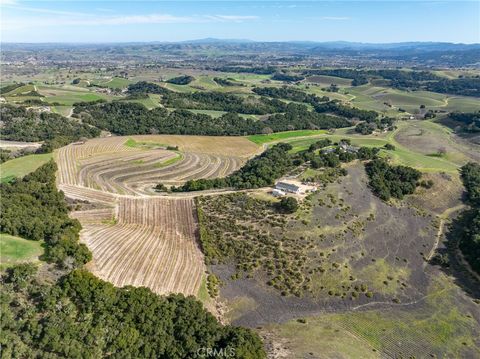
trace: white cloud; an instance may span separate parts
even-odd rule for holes
[[[82,26],[116,26],[138,24],[163,24],[186,23],[206,23],[219,22],[226,23],[228,22],[237,23],[256,20],[257,16],[218,15],[175,16],[168,14],[129,15],[109,16],[99,16],[78,14],[65,16],[64,14],[57,14],[60,16],[16,17],[10,16],[3,19],[1,26],[2,31],[12,31],[24,29],[29,29],[41,27]]]
[[[90,19],[72,19],[69,25],[115,25],[138,24],[150,24],[173,23],[182,23],[195,22],[195,18],[189,17],[180,17],[167,14],[151,14],[147,15],[137,15],[121,16],[101,17],[97,17]]]
[[[238,22],[251,21],[259,19],[259,17],[257,16],[249,16],[229,15],[210,15],[205,17],[213,21],[226,22]]]

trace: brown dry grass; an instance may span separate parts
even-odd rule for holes
[[[175,135],[138,135],[128,137],[140,142],[151,142],[175,146],[179,146],[180,151],[214,154],[227,156],[248,157],[252,156],[260,151],[262,148],[247,139],[248,138],[240,137],[212,136],[197,136]]]

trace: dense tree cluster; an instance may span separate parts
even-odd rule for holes
[[[45,141],[46,144],[42,150],[44,152],[56,148],[55,146],[64,145],[84,137],[88,138],[97,136],[101,133],[97,128],[81,123],[74,119],[70,119],[54,113],[37,112],[32,110],[28,110],[24,107],[17,107],[10,105],[5,105],[0,108],[0,113],[3,126],[0,137],[3,139],[19,141]]]
[[[365,168],[369,178],[369,184],[375,194],[383,200],[388,200],[392,197],[401,199],[406,195],[414,193],[417,185],[417,181],[421,178],[421,172],[410,167],[404,166],[393,166],[388,164],[386,160],[382,159],[375,159],[365,164]]]
[[[266,130],[275,132],[291,130],[310,129],[323,129],[345,127],[351,125],[346,119],[330,116],[309,111],[306,106],[293,103],[286,105],[285,113],[273,115],[263,120],[256,121],[250,118],[245,118],[233,113],[228,113],[215,119],[205,114],[196,114],[187,110],[178,110],[170,112],[164,108],[157,108],[149,110],[142,105],[137,103],[118,102],[100,103],[79,106],[74,109],[75,116],[80,117],[82,122],[122,135],[159,133],[170,134],[213,135],[243,135],[264,133]]]
[[[320,113],[330,113],[350,119],[357,119],[363,121],[371,122],[377,119],[378,114],[376,111],[368,110],[363,110],[356,108],[347,106],[342,104],[338,101],[331,101],[327,102],[314,104],[315,110]]]
[[[276,180],[285,174],[294,167],[293,158],[288,151],[292,148],[290,144],[281,143],[271,147],[261,154],[251,159],[241,168],[232,174],[225,178],[207,179],[189,180],[183,185],[177,188],[173,187],[172,191],[194,191],[205,190],[215,188],[219,188],[230,187],[240,189],[257,188],[269,186],[273,185]]]
[[[53,284],[46,284],[35,275],[35,266],[24,264],[10,269],[0,282],[2,314],[2,335],[0,341],[3,357],[32,358],[99,358],[103,357],[130,358],[156,358],[173,359],[203,357],[215,357],[212,353],[220,353],[222,357],[245,359],[266,358],[260,338],[252,330],[222,325],[192,297],[180,295],[158,296],[146,288],[116,288],[111,284],[101,280],[85,270],[74,270]]]
[[[381,118],[377,118],[373,120],[362,122],[355,126],[355,131],[364,135],[372,134],[375,131],[379,131],[392,130],[396,127],[394,125],[395,119],[390,117],[383,117]]]
[[[5,162],[11,158],[11,151],[6,149],[0,148],[0,163],[1,163]]]
[[[473,206],[480,207],[480,164],[471,162],[461,167],[461,177],[467,193],[467,202]]]
[[[278,207],[280,211],[287,213],[292,213],[296,212],[299,206],[297,199],[293,197],[283,197],[278,203]]]
[[[325,96],[319,97],[313,94],[309,94],[294,88],[284,86],[281,88],[270,87],[256,88],[253,91],[259,95],[285,99],[291,101],[307,103],[313,106],[316,112],[321,113],[329,113],[349,119],[356,119],[364,121],[372,122],[377,120],[378,113],[374,111],[362,110],[357,108],[346,106],[335,100],[329,102],[329,98]]]
[[[453,94],[459,95],[468,96],[480,97],[480,78],[460,78],[458,79],[442,79],[438,81],[434,81],[426,83],[427,84],[423,87],[427,90],[440,93]]]
[[[277,87],[257,87],[253,89],[253,92],[261,96],[266,96],[274,98],[280,98],[290,100],[290,101],[301,102],[312,104],[329,101],[329,98],[325,96],[323,97],[319,97],[313,94],[308,94],[303,91],[290,87],[284,86],[279,88]]]
[[[478,112],[468,113],[454,112],[449,115],[450,119],[451,119],[460,123],[462,131],[471,132],[480,132],[480,111]]]
[[[466,190],[466,202],[471,205],[471,209],[464,212],[457,221],[461,222],[460,229],[460,248],[468,261],[474,270],[480,273],[480,164],[476,163],[468,163],[461,168],[461,178]]]
[[[63,193],[58,191],[55,186],[55,173],[57,169],[55,162],[51,161],[22,179],[18,179],[10,183],[0,184],[0,193],[2,200],[0,224],[0,232],[22,237],[31,240],[44,240],[46,244],[46,259],[65,267],[73,267],[81,265],[91,260],[91,254],[85,245],[78,242],[81,227],[78,221],[68,216],[68,208]]]
[[[357,148],[350,145],[349,141],[345,140],[340,141],[340,145],[332,146],[330,139],[323,139],[314,143],[306,150],[299,152],[296,159],[300,158],[304,162],[309,162],[311,168],[317,169],[322,168],[336,168],[340,167],[341,163],[347,163],[357,159],[364,160],[370,160],[376,158],[380,148],[370,147],[363,147]],[[326,147],[330,147],[326,150],[322,150]]]
[[[175,77],[170,79],[165,82],[178,85],[186,85],[190,83],[196,79],[192,76],[187,75],[183,75],[181,76]]]
[[[130,84],[127,91],[130,95],[141,94],[151,93],[154,94],[160,94],[162,95],[165,94],[172,92],[166,88],[154,83],[143,81],[141,81],[134,84]]]
[[[272,80],[288,82],[295,82],[304,80],[305,78],[304,76],[296,74],[292,74],[281,72],[277,72],[272,76]]]
[[[163,103],[166,107],[170,107],[178,109],[189,109],[214,110],[248,114],[262,115],[281,112],[285,111],[286,104],[280,100],[263,97],[258,98],[254,96],[244,97],[226,93],[218,92],[202,92],[184,93],[170,92],[163,97]]]

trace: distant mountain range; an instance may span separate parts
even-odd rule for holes
[[[157,60],[163,55],[187,58],[208,62],[213,53],[222,54],[222,61],[234,63],[239,61],[256,62],[279,60],[283,64],[287,61],[296,62],[313,57],[317,63],[338,66],[340,62],[345,66],[367,65],[412,66],[468,67],[480,68],[480,43],[469,44],[442,42],[363,43],[359,42],[335,41],[325,42],[303,41],[265,42],[242,39],[229,39],[207,38],[179,42],[139,42],[117,43],[1,43],[2,51],[0,58],[4,61],[22,61],[28,54],[44,61],[59,61],[84,59],[95,53],[94,58],[98,60],[100,55],[104,60],[123,61],[128,58],[135,62],[141,59]]]
[[[398,50],[402,49],[407,50],[440,51],[457,50],[463,50],[480,49],[480,43],[470,44],[443,42],[411,42],[389,43],[365,43],[359,42],[337,41],[322,42],[310,41],[275,41],[271,42],[263,41],[257,41],[245,39],[229,39],[206,38],[200,39],[183,41],[180,43],[191,44],[286,44],[309,48],[318,48],[344,50]]]
[[[338,41],[319,42],[315,41],[258,41],[246,39],[230,39],[208,38],[171,42],[164,41],[142,42],[127,42],[105,43],[24,43],[2,42],[2,45],[8,47],[13,45],[16,47],[20,45],[39,46],[66,45],[70,46],[81,45],[109,45],[109,46],[162,44],[171,44],[222,45],[235,44],[233,45],[248,44],[278,45],[282,44],[299,47],[310,48],[341,49],[361,50],[382,49],[386,50],[397,49],[404,49],[408,50],[421,49],[437,51],[480,48],[480,43],[471,44],[442,42],[409,42],[387,43],[366,43],[360,42]]]

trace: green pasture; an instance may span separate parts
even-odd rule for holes
[[[214,91],[221,87],[214,81],[212,77],[208,76],[203,76],[203,75],[195,78],[195,80],[190,83],[189,86],[196,89],[201,89],[207,91]]]
[[[115,96],[94,92],[81,87],[77,87],[68,85],[63,86],[65,87],[43,86],[39,86],[38,89],[41,94],[44,95],[43,100],[49,103],[59,103],[64,106],[71,106],[77,102],[90,102],[102,99],[107,100],[112,100],[116,98]]]
[[[177,92],[184,93],[189,93],[197,91],[199,91],[200,90],[191,87],[189,83],[189,85],[179,85],[175,84],[165,83],[165,87],[170,90]]]
[[[281,141],[290,143],[293,147],[292,152],[297,152],[308,149],[309,146],[322,138],[329,138],[334,142],[338,142],[342,139],[350,139],[353,145],[371,147],[382,147],[389,142],[397,148],[393,151],[381,150],[380,156],[390,157],[394,163],[413,167],[426,172],[437,172],[441,171],[448,172],[457,172],[460,165],[445,158],[431,156],[413,151],[397,143],[394,138],[394,131],[382,137],[380,136],[375,137],[359,135],[354,135],[346,133],[334,134],[328,134],[324,131],[317,132],[310,130],[305,130],[308,132],[296,131],[277,133],[269,135],[256,135],[250,136],[247,138],[258,144],[267,144],[273,142]],[[307,137],[305,138],[297,138],[299,137]]]
[[[127,88],[130,83],[131,82],[127,79],[122,78],[118,77],[113,77],[113,78],[105,82],[101,83],[99,83],[100,85],[109,87],[110,88]]]
[[[261,144],[283,140],[298,137],[309,136],[313,136],[325,134],[328,132],[325,130],[299,130],[297,131],[292,131],[280,132],[269,134],[261,134],[248,136],[247,138],[251,141],[257,144]]]
[[[31,91],[34,91],[34,85],[24,85],[2,95],[3,96],[18,96]]]
[[[0,233],[0,268],[2,268],[15,264],[23,262],[37,261],[39,256],[43,253],[42,242],[38,241],[28,240],[6,234]]]
[[[45,154],[37,154],[29,155],[10,160],[1,164],[0,165],[0,180],[2,183],[7,182],[11,180],[16,177],[20,178],[31,172],[32,172],[42,165],[48,162],[52,157],[52,153]]]
[[[192,109],[188,109],[188,111],[189,111],[196,114],[203,114],[211,116],[213,118],[218,118],[227,113],[226,111],[208,110],[202,110]],[[172,110],[174,110],[173,108]]]
[[[159,99],[158,95],[154,95],[150,94],[145,98],[134,99],[130,100],[123,100],[123,102],[125,102],[138,103],[143,105],[148,109],[152,109],[156,107],[159,107]]]
[[[478,98],[468,97],[450,97],[446,99],[446,106],[441,109],[448,111],[469,112],[473,112],[480,111],[480,102]]]

